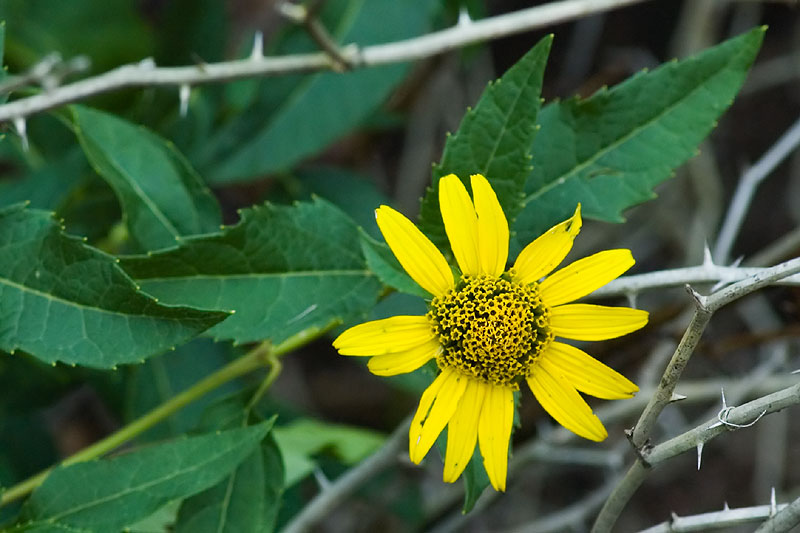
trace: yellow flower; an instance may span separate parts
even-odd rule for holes
[[[374,374],[386,376],[412,372],[434,358],[441,371],[422,396],[408,433],[410,459],[419,464],[446,425],[448,432],[443,478],[451,483],[461,475],[478,443],[488,477],[495,490],[505,490],[508,454],[514,411],[513,393],[524,379],[543,408],[560,424],[580,436],[597,442],[607,438],[607,431],[577,391],[604,399],[630,398],[639,388],[621,375],[576,347],[554,340],[560,338],[588,341],[616,338],[645,326],[649,314],[637,309],[572,303],[621,275],[635,263],[629,249],[606,250],[576,261],[542,280],[566,257],[581,226],[580,204],[571,218],[552,228],[521,251],[512,269],[506,271],[509,235],[508,222],[488,181],[481,174],[470,177],[474,203],[460,179],[452,174],[439,180],[439,201],[445,229],[462,276],[457,280],[442,253],[405,217],[386,205],[376,210],[377,223],[389,247],[412,279],[433,296],[426,316],[398,316],[360,324],[345,331],[332,343],[342,355],[371,356],[367,366]]]

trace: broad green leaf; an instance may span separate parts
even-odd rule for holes
[[[5,66],[5,50],[6,28],[6,24],[5,20],[0,20],[0,80],[4,79],[8,76]],[[0,103],[5,103],[8,98],[8,93],[0,95]]]
[[[178,499],[168,503],[149,516],[127,527],[124,533],[163,533],[171,531],[176,519],[179,508],[182,502]]]
[[[352,465],[374,452],[385,441],[385,436],[366,429],[326,423],[311,419],[299,419],[286,425],[274,428],[273,434],[286,464],[286,486],[290,486],[311,473],[316,464],[312,456],[327,450],[345,464]]]
[[[73,106],[72,110],[75,132],[89,160],[96,170],[114,190],[122,206],[130,234],[140,250],[150,250],[172,246],[182,236],[218,231],[221,220],[219,208],[216,201],[199,176],[177,150],[165,140],[146,129],[109,114],[82,106]]]
[[[143,364],[130,368],[126,388],[128,392],[126,400],[127,420],[133,420],[155,408],[223,366],[228,362],[227,354],[228,346],[221,343],[215,343],[209,339],[195,339],[173,350],[149,359]],[[237,390],[232,382],[218,388],[182,409],[141,436],[145,440],[157,440],[182,435],[196,426],[205,408],[212,402]]]
[[[50,213],[17,205],[0,209],[0,349],[10,352],[23,350],[46,362],[61,362],[105,368],[124,363],[138,362],[184,342],[227,317],[228,313],[162,305],[139,290],[136,285],[119,267],[115,259],[85,244],[78,238],[65,235]]]
[[[376,241],[366,233],[362,233],[361,244],[366,261],[371,271],[375,273],[384,284],[401,292],[418,296],[428,299],[430,295],[415,282],[404,270],[386,244]]]
[[[209,169],[207,175],[210,182],[217,185],[261,177],[265,174],[288,170],[303,158],[317,152],[342,135],[350,131],[366,118],[369,113],[385,100],[392,90],[404,78],[408,65],[394,64],[375,68],[361,69],[346,73],[322,73],[308,76],[307,81],[299,85],[260,131],[238,146],[229,157]],[[339,43],[356,43],[361,46],[405,39],[424,33],[431,4],[430,0],[350,0],[338,26],[330,30]]]
[[[148,516],[170,501],[197,493],[215,484],[236,467],[255,449],[271,428],[271,422],[178,440],[141,449],[113,458],[60,467],[50,473],[41,486],[35,490],[22,509],[20,530],[40,528],[44,530],[49,526],[97,531],[117,531]]]
[[[179,247],[150,255],[124,258],[121,264],[141,285],[144,290],[168,303],[235,310],[235,314],[208,332],[218,339],[230,339],[240,343],[269,339],[276,344],[303,330],[326,327],[333,322],[366,312],[376,301],[381,285],[367,268],[360,250],[358,229],[349,218],[325,201],[317,199],[312,202],[286,206],[263,205],[242,211],[242,219],[237,225],[225,228],[220,234],[183,238]]]
[[[697,147],[715,125],[718,118],[729,106],[742,84],[762,42],[764,29],[758,28],[685,60],[669,62],[651,72],[643,72],[608,90],[601,90],[585,100],[573,99],[548,105],[539,115],[540,131],[533,146],[533,171],[526,182],[524,207],[515,224],[518,247],[523,246],[555,224],[569,217],[580,201],[584,216],[611,222],[623,222],[621,212],[626,208],[653,198],[652,188],[672,175],[675,168],[696,153]]]
[[[420,216],[420,227],[439,247],[446,248],[447,244],[438,202],[438,182],[441,177],[454,173],[469,187],[471,174],[483,174],[492,185],[507,217],[511,221],[520,208],[525,180],[531,169],[530,148],[536,134],[536,122],[541,102],[540,97],[543,74],[552,41],[551,35],[544,38],[501,77],[486,88],[475,108],[467,110],[457,132],[447,139],[441,162],[434,167],[432,184],[422,202]]]
[[[282,498],[284,486],[284,467],[280,452],[273,436],[274,428],[238,467],[216,485],[185,500],[179,510],[175,531],[189,533],[212,533],[267,532],[273,530]],[[246,419],[253,420],[255,416],[244,404],[241,397],[233,397],[209,411],[203,424],[218,427],[240,427]]]
[[[176,532],[195,533],[268,532],[274,529],[284,485],[284,468],[280,453],[271,432],[263,440],[253,453],[244,460],[232,474],[213,487],[186,500],[181,507],[175,529]]]

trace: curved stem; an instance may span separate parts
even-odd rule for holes
[[[253,404],[264,394],[278,376],[282,366],[276,358],[314,339],[334,324],[321,328],[311,328],[299,333],[274,347],[268,342],[263,342],[243,356],[235,360],[124,427],[62,461],[59,466],[64,466],[100,457],[139,435],[209,392],[234,379],[268,365],[270,370],[250,404]],[[50,467],[0,493],[0,506],[21,499],[38,487],[55,467]]]

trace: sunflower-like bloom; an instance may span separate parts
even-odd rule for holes
[[[439,202],[446,232],[461,274],[457,280],[444,256],[407,218],[386,205],[376,209],[377,223],[388,245],[409,276],[433,297],[424,316],[399,316],[364,323],[346,330],[333,343],[342,355],[371,357],[367,367],[376,375],[387,376],[411,372],[435,358],[440,373],[423,394],[409,431],[409,449],[411,461],[419,464],[447,425],[444,482],[455,482],[471,459],[477,441],[491,485],[497,490],[505,490],[509,444],[514,414],[514,393],[525,380],[537,400],[556,421],[579,436],[598,442],[608,437],[605,428],[578,392],[602,399],[630,398],[639,388],[623,376],[574,346],[555,340],[561,338],[588,341],[616,338],[645,326],[648,313],[631,308],[569,303],[586,295],[621,275],[635,263],[629,249],[606,250],[579,260],[548,276],[567,255],[581,226],[580,205],[571,218],[550,229],[522,250],[512,269],[506,270],[509,236],[508,222],[491,186],[482,175],[471,176],[472,200],[458,176],[450,175],[440,179]]]

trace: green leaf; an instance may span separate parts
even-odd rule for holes
[[[247,457],[271,429],[272,420],[257,425],[183,439],[134,451],[115,458],[75,464],[58,468],[48,475],[43,484],[35,490],[23,508],[21,516],[21,529],[44,530],[51,526],[63,529],[84,529],[92,531],[117,531],[150,515],[171,500],[188,496],[214,485]]]
[[[185,501],[180,510],[175,532],[200,533],[208,531],[214,533],[258,531],[268,532],[274,529],[282,495],[284,478],[282,457],[272,435],[268,434],[257,449],[241,463],[234,473],[219,484]]]
[[[375,210],[381,205],[388,204],[392,201],[387,195],[378,190],[374,181],[349,169],[330,167],[315,167],[299,170],[296,174],[296,181],[292,183],[297,190],[290,191],[295,199],[303,200],[310,199],[312,195],[320,196],[335,205],[353,219],[355,223],[365,230],[368,234],[374,237],[379,237],[380,233],[375,220]]]
[[[231,339],[240,343],[269,339],[276,344],[308,328],[323,328],[335,321],[366,312],[376,300],[382,285],[367,268],[360,250],[358,229],[348,217],[326,202],[318,199],[310,203],[299,203],[291,207],[266,205],[244,210],[239,224],[225,228],[221,234],[185,238],[177,248],[149,255],[124,258],[121,265],[149,292],[165,302],[202,307],[209,306],[235,310],[235,314],[208,332],[218,339]]]
[[[273,434],[286,464],[286,485],[290,486],[311,473],[316,464],[311,457],[324,451],[329,451],[346,465],[353,465],[374,452],[385,440],[385,436],[370,430],[336,424],[331,424],[311,419],[300,419],[274,429]]]
[[[149,250],[173,246],[179,237],[216,231],[222,221],[216,200],[197,174],[179,152],[169,143],[154,133],[112,115],[82,106],[73,106],[72,110],[75,132],[91,164],[114,190],[122,206],[130,234],[140,249]]]
[[[299,85],[262,129],[237,146],[227,158],[209,169],[207,174],[211,183],[219,185],[260,177],[264,174],[285,171],[302,159],[317,152],[342,135],[350,131],[366,118],[368,114],[385,100],[393,89],[405,76],[409,66],[400,63],[373,68],[361,69],[346,73],[322,73],[309,76],[306,82]],[[331,32],[338,42],[364,45],[402,40],[425,32],[431,0],[349,0],[345,13]]]
[[[431,296],[415,282],[404,270],[391,251],[388,246],[375,240],[365,233],[361,234],[361,246],[368,266],[384,284],[401,292],[418,296],[427,299]]]
[[[76,147],[63,156],[19,178],[13,178],[9,180],[0,181],[0,207],[27,201],[29,206],[42,209],[55,210],[62,206],[71,192],[79,185],[88,167],[81,151]]]
[[[126,418],[131,421],[157,407],[226,364],[228,346],[205,339],[196,339],[174,350],[148,360],[143,364],[131,368],[127,379]],[[238,388],[232,383],[227,383],[182,409],[141,436],[145,440],[157,440],[182,435],[196,426],[204,410],[208,405],[222,396],[233,392]]]
[[[447,139],[441,163],[434,167],[432,184],[422,202],[420,216],[420,227],[439,247],[446,248],[447,243],[438,202],[438,182],[441,177],[454,173],[469,187],[471,174],[483,174],[491,184],[510,222],[520,208],[525,180],[531,169],[530,148],[536,134],[536,122],[541,103],[540,95],[544,70],[552,41],[552,34],[542,39],[498,80],[488,85],[475,108],[467,110],[457,132]]]
[[[187,499],[180,507],[175,532],[196,533],[210,532],[215,533],[266,532],[273,530],[282,498],[284,485],[284,467],[280,452],[273,437],[274,429],[262,439],[259,446],[228,476],[212,487]],[[241,403],[238,397],[226,403],[235,410],[238,417],[223,419],[223,426],[242,425],[242,418],[251,417],[250,412]]]
[[[39,61],[47,54],[57,51],[66,59],[85,54],[91,58],[92,68],[96,74],[123,64],[137,61],[152,55],[152,31],[140,16],[145,12],[132,2],[110,2],[103,0],[72,0],[68,2],[52,2],[48,0],[0,1],[0,19],[7,22],[7,40],[5,48],[8,63],[15,64],[21,71]]]
[[[184,342],[227,317],[226,313],[163,305],[137,289],[136,285],[119,267],[115,259],[83,243],[80,239],[65,235],[49,213],[17,205],[0,209],[0,349],[10,352],[21,349],[46,362],[61,362],[97,367],[111,367],[123,363],[138,362]]]
[[[470,512],[481,495],[490,484],[488,476],[485,471],[481,454],[477,446],[469,463],[466,467],[462,475],[465,491],[465,497],[462,512],[466,513]]]
[[[573,99],[546,106],[539,115],[540,131],[533,146],[534,169],[528,178],[525,190],[524,209],[517,218],[515,227],[519,248],[555,224],[569,217],[580,201],[584,216],[611,222],[621,222],[623,209],[656,197],[651,188],[672,175],[674,169],[696,153],[697,146],[713,128],[718,118],[729,106],[742,84],[762,42],[764,29],[758,28],[685,60],[669,62],[651,72],[643,72],[608,90],[601,90],[585,100]]]

